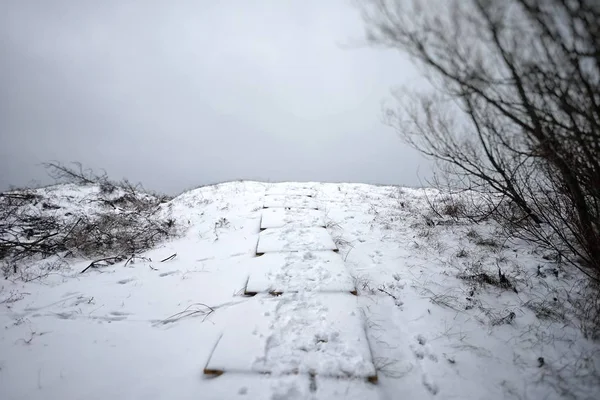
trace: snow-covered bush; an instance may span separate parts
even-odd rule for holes
[[[54,175],[65,183],[43,188],[14,190],[0,194],[0,263],[5,276],[18,273],[22,260],[39,260],[54,257],[64,258],[127,257],[151,248],[161,241],[176,234],[176,221],[169,217],[162,206],[169,198],[151,194],[125,180],[121,182],[110,182],[105,175],[99,176],[51,163],[49,167]],[[60,178],[55,171],[60,171]]]

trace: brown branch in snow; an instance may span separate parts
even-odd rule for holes
[[[177,255],[177,253],[175,253],[170,256],[160,261],[161,263],[164,262],[174,259]]]
[[[85,272],[90,268],[96,268],[102,265],[98,265],[101,263],[106,263],[103,265],[111,265],[124,259],[124,256],[120,255],[118,256],[106,257],[92,261],[87,267],[83,269],[80,273],[81,274]]]

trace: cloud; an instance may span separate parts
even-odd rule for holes
[[[381,103],[394,85],[416,82],[418,73],[405,58],[395,53],[353,45],[363,34],[358,11],[344,1],[237,2],[159,1],[117,1],[89,2],[12,0],[0,4],[0,88],[0,190],[11,184],[22,185],[35,178],[45,182],[44,173],[37,164],[46,160],[79,161],[93,168],[105,168],[115,179],[126,176],[151,188],[172,193],[204,183],[242,178],[268,180],[355,181],[418,185],[417,170],[426,175],[430,164],[396,138],[393,132],[380,123]]]

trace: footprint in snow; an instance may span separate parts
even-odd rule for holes
[[[177,270],[173,270],[175,271],[170,271],[161,273],[160,272],[159,277],[165,277],[171,275],[176,274],[180,271]]]
[[[128,278],[126,279],[125,279],[117,281],[117,283],[122,285],[125,284],[126,284],[135,280],[134,278]]]
[[[53,313],[53,315],[60,319],[65,319],[63,320],[69,319],[73,319],[75,313],[73,312],[61,312],[57,313]]]
[[[118,311],[113,311],[109,313],[109,314],[113,316],[127,316],[132,314],[130,313]]]
[[[70,305],[73,307],[78,306],[82,304],[94,304],[93,299],[93,297],[79,296],[73,301],[72,301]]]
[[[414,354],[417,359],[422,360],[423,360],[425,356],[425,352],[421,349],[418,349],[412,348]]]
[[[428,375],[424,374],[422,378],[422,382],[424,386],[431,394],[436,395],[439,391],[439,387]]]
[[[429,346],[426,346],[427,340],[425,336],[421,334],[418,334],[415,339],[420,346],[418,349],[415,345],[411,345],[410,347],[414,354],[417,359],[422,360],[426,357],[430,360],[434,362],[438,362],[438,358],[436,354],[435,354],[430,350]]]
[[[124,320],[128,317],[127,316],[119,315],[111,315],[107,316],[92,316],[89,318],[100,321],[105,321],[110,323]]]

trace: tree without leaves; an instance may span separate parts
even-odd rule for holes
[[[395,128],[406,142],[440,162],[447,184],[480,193],[488,207],[479,210],[479,217],[491,215],[513,232],[557,252],[565,260],[598,281],[600,273],[600,6],[592,0],[510,0],[499,2],[487,0],[414,1],[370,0],[360,5],[367,27],[367,38],[371,43],[405,51],[419,63],[436,90],[428,93],[396,93],[401,107],[385,110],[386,122]]]

